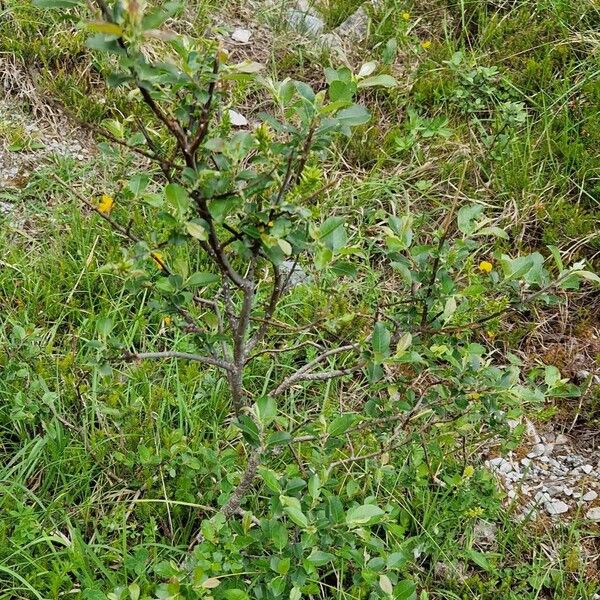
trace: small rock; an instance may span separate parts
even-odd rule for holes
[[[555,515],[562,514],[568,512],[570,507],[564,502],[560,500],[554,500],[552,501],[546,502],[545,507],[547,512],[551,515]]]
[[[237,28],[232,32],[231,37],[234,41],[244,44],[248,43],[251,37],[252,33],[249,29]]]
[[[546,450],[546,446],[542,443],[538,443],[533,446],[533,447],[531,451],[527,456],[530,458],[535,458],[544,455]]]
[[[287,19],[289,26],[301,33],[316,37],[322,34],[325,26],[324,22],[318,17],[301,10],[293,9],[287,10]]]
[[[564,492],[564,488],[561,486],[556,485],[554,486],[549,486],[546,491],[552,497],[558,496]]]
[[[597,496],[598,498],[598,493],[592,490],[582,496],[582,500],[586,502],[590,502],[596,500]]]
[[[593,469],[593,466],[588,464],[581,466],[581,470],[586,474],[588,474],[592,473]]]
[[[576,373],[575,377],[578,382],[581,382],[586,380],[591,375],[590,371],[585,370],[581,370]]]
[[[369,18],[365,9],[362,5],[357,11],[350,16],[340,25],[334,30],[336,34],[342,37],[364,38],[368,29]]]
[[[228,112],[229,114],[230,121],[233,126],[239,127],[248,126],[248,120],[241,114],[236,111],[230,109]]]
[[[494,523],[490,523],[480,520],[475,524],[473,532],[474,543],[480,546],[491,547],[496,544],[496,537],[497,527]],[[509,496],[510,498],[510,491]]]
[[[531,459],[527,458],[524,458],[520,461],[523,466],[528,467],[531,463]]]
[[[292,260],[285,260],[280,266],[282,274],[287,281],[287,288],[290,289],[306,282],[310,280],[310,276],[306,272],[303,267]]]
[[[555,439],[555,444],[558,445],[564,445],[568,443],[569,443],[569,438],[563,434],[558,434]]]
[[[592,521],[596,522],[600,522],[600,507],[594,507],[587,511],[586,516],[586,518]]]

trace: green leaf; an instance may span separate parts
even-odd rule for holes
[[[379,87],[392,88],[397,86],[398,84],[396,79],[390,75],[386,74],[382,74],[374,76],[365,78],[358,82],[358,89],[374,87]]]
[[[256,401],[257,410],[259,419],[264,425],[268,425],[277,415],[277,405],[275,400],[271,397],[267,396],[263,396]]]
[[[564,265],[562,260],[561,257],[559,248],[553,245],[548,245],[548,248],[550,251],[560,272],[564,271]]]
[[[187,280],[185,285],[188,287],[199,287],[209,285],[214,283],[218,283],[221,279],[219,275],[207,272],[195,272]]]
[[[387,559],[387,569],[393,569],[400,568],[405,565],[408,561],[410,557],[404,552],[394,552],[389,555]]]
[[[58,8],[72,8],[84,5],[84,0],[33,0],[33,5],[39,8],[51,9]]]
[[[345,82],[340,80],[336,80],[331,83],[329,87],[329,98],[334,103],[341,102],[350,103],[357,89],[356,83],[352,82]],[[338,108],[342,108],[339,105]],[[328,108],[327,112],[329,112]]]
[[[279,482],[279,477],[276,472],[266,467],[261,466],[258,470],[260,476],[263,480],[268,489],[274,493],[279,494],[282,492],[282,489]]]
[[[249,596],[246,592],[238,588],[232,588],[224,591],[223,594],[226,600],[248,600]]]
[[[346,244],[347,238],[347,234],[344,226],[345,220],[341,217],[330,217],[322,223],[319,229],[319,239],[333,252],[341,249]]]
[[[488,560],[485,554],[474,550],[467,551],[467,555],[471,561],[472,561],[482,569],[489,572],[493,570],[493,567]]]
[[[384,355],[388,353],[391,339],[391,335],[385,324],[379,321],[375,325],[372,337],[372,345],[373,351],[377,354]]]
[[[273,543],[277,549],[281,551],[287,546],[288,542],[288,533],[287,528],[282,524],[284,523],[276,522],[272,524],[270,533]]]
[[[347,513],[346,518],[346,524],[351,527],[355,527],[366,524],[380,517],[385,514],[383,510],[377,506],[372,504],[364,504],[350,509]]]
[[[360,125],[367,123],[370,119],[370,114],[365,107],[355,104],[348,108],[342,110],[335,114],[335,118],[340,128],[342,134],[348,137],[351,135],[351,128]]]
[[[105,317],[98,320],[96,324],[96,328],[99,335],[103,337],[107,337],[110,333],[114,325],[113,321],[110,317]]]
[[[180,185],[175,183],[170,183],[165,188],[165,195],[170,204],[181,214],[182,214],[188,210],[190,206],[190,199],[187,190]]]
[[[570,273],[580,278],[600,284],[600,276],[592,272],[585,270],[577,270]]]
[[[284,506],[284,511],[295,524],[304,529],[308,527],[308,519],[301,510],[302,509],[292,506]]]
[[[309,478],[308,485],[308,491],[310,496],[315,500],[320,494],[321,487],[321,483],[319,475],[315,473]]]
[[[416,600],[417,596],[416,593],[416,584],[411,580],[404,580],[399,582],[396,586],[394,597],[395,600]]]
[[[447,322],[449,321],[456,311],[457,307],[456,297],[451,295],[446,301],[443,312],[442,317],[442,321]]]
[[[287,240],[283,239],[279,239],[278,238],[277,243],[280,248],[286,256],[290,256],[292,254],[292,250],[293,250],[291,245]]]
[[[328,432],[329,436],[334,437],[340,436],[344,433],[351,427],[360,419],[359,415],[353,414],[344,414],[337,417],[329,424],[328,428]]]
[[[194,221],[190,221],[185,223],[186,230],[190,236],[201,241],[207,241],[209,236],[208,231],[203,225]]]
[[[319,248],[314,258],[315,267],[317,270],[321,270],[331,263],[333,256],[332,250],[326,247],[322,247],[324,248]]]
[[[400,338],[397,344],[396,349],[396,354],[401,354],[409,348],[412,343],[412,336],[409,332],[405,332]]]
[[[326,564],[334,560],[336,558],[333,554],[315,549],[313,550],[306,560],[312,564],[316,566],[321,566]]]
[[[484,236],[489,235],[497,237],[503,239],[509,239],[508,233],[502,229],[498,227],[494,226],[490,226],[488,227],[484,227],[477,231],[476,234],[478,236]]]
[[[476,221],[483,212],[485,207],[477,204],[472,204],[463,207],[458,211],[457,220],[457,225],[459,229],[464,235],[471,235],[477,228]]]
[[[150,179],[147,174],[137,174],[132,176],[128,183],[128,187],[131,192],[136,196],[142,194],[146,189],[149,183]]]
[[[128,588],[130,599],[131,600],[139,600],[141,592],[140,586],[136,583],[133,583],[128,586]]]

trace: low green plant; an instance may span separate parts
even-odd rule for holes
[[[182,7],[175,1],[147,11],[140,0],[99,2],[100,19],[89,24],[89,47],[110,53],[114,68],[108,83],[128,88],[136,112],[103,123],[102,136],[148,161],[112,194],[77,190],[68,182],[57,180],[112,229],[124,243],[97,272],[122,279],[146,319],[171,325],[187,335],[166,337],[167,347],[148,333],[148,324],[136,313],[136,332],[122,336],[118,322],[108,314],[97,317],[79,337],[90,356],[86,366],[96,387],[124,385],[114,368],[123,368],[131,386],[146,364],[121,367],[126,362],[181,360],[203,366],[212,392],[225,381],[227,414],[216,426],[216,449],[190,443],[180,431],[160,432],[164,448],[144,443],[119,450],[118,459],[124,467],[138,466],[146,479],[139,494],[160,480],[171,524],[178,508],[191,508],[203,515],[200,531],[190,534],[190,549],[153,563],[147,546],[122,552],[123,581],[96,560],[86,544],[73,534],[71,564],[55,566],[54,594],[74,592],[68,573],[75,572],[84,599],[209,598],[230,600],[323,597],[425,599],[428,593],[417,589],[414,564],[423,551],[433,557],[435,546],[414,540],[414,518],[394,492],[385,503],[375,491],[401,488],[425,505],[428,495],[441,491],[452,496],[456,510],[472,520],[482,513],[476,495],[491,483],[476,474],[465,450],[471,441],[502,432],[506,446],[516,442],[506,423],[553,397],[579,393],[552,367],[527,373],[517,355],[498,361],[492,340],[504,317],[528,311],[534,304],[558,302],[557,292],[578,287],[582,280],[600,281],[580,263],[566,268],[557,249],[521,257],[482,251],[490,240],[508,236],[479,204],[452,202],[440,227],[428,230],[428,217],[407,206],[377,211],[368,230],[359,230],[340,209],[324,215],[319,201],[329,185],[324,168],[336,139],[367,123],[370,114],[354,97],[371,73],[327,70],[328,89],[316,92],[304,82],[260,78],[260,64],[230,64],[215,41],[177,35],[161,26]],[[27,379],[36,404],[19,397],[12,417],[27,427],[40,427],[61,398],[47,386],[43,361],[36,371],[17,363],[40,351],[44,338],[11,322],[10,380]],[[230,102],[234,85],[249,79],[268,96],[268,112],[250,116],[251,127]],[[314,298],[325,298],[324,314],[303,326],[287,298],[317,288]],[[350,375],[363,390],[359,400],[345,397],[339,409],[322,390],[310,396],[312,384],[338,385]],[[170,499],[165,481],[151,474],[160,467],[180,480],[182,493],[193,494],[193,501]],[[40,527],[33,516],[19,525],[22,545],[36,539]],[[460,557],[491,573],[495,566],[471,548]],[[70,10],[84,4],[78,0],[38,0],[38,6]],[[415,132],[444,136],[445,122],[420,122]],[[109,392],[105,408],[94,413],[91,421],[101,423],[111,409]],[[143,538],[154,549],[152,520]],[[372,77],[371,86],[386,86],[391,80]],[[184,397],[182,404],[191,409],[196,398]],[[43,539],[53,548],[62,538]]]

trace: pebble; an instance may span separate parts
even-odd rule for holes
[[[600,522],[600,507],[595,507],[589,510],[588,510],[586,514],[586,518],[592,521],[596,522]]]
[[[323,33],[325,26],[324,21],[317,16],[302,10],[294,9],[287,10],[287,19],[289,26],[301,33],[307,35],[317,37]]]
[[[568,504],[560,500],[553,500],[555,501],[546,502],[545,507],[547,512],[551,515],[555,515],[562,514],[568,512],[570,508]]]
[[[234,41],[244,44],[248,43],[251,37],[252,33],[249,29],[237,28],[232,32],[231,37]]]
[[[248,125],[248,120],[243,115],[236,111],[230,109],[228,112],[229,114],[230,121],[232,125],[238,127],[242,127]]]
[[[526,458],[511,460],[512,452],[505,457],[498,456],[485,462],[489,469],[496,473],[507,494],[507,502],[520,501],[521,509],[517,514],[517,518],[525,517],[529,513],[539,514],[535,507],[541,507],[544,512],[553,516],[575,514],[572,509],[595,501],[600,495],[600,481],[588,477],[600,472],[600,464],[595,468],[598,457],[597,450],[585,447],[573,448],[570,438],[564,434],[546,431],[540,436],[532,424],[526,437],[532,445]],[[594,517],[600,521],[600,515],[592,513]],[[581,490],[584,485],[587,489]]]

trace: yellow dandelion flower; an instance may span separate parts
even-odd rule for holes
[[[491,262],[487,261],[483,261],[479,263],[479,270],[485,273],[489,273],[493,270],[493,266]]]
[[[410,16],[411,16],[409,12],[405,11],[401,13],[401,15],[402,19],[406,21],[410,20]]]
[[[172,317],[168,315],[163,318],[163,324],[167,327],[169,327],[172,323]]]
[[[114,199],[110,196],[105,194],[102,195],[97,207],[100,212],[105,215],[109,215],[112,210],[114,206]]]
[[[431,40],[423,40],[421,43],[421,47],[424,49],[426,49],[430,48],[432,44]]]
[[[159,252],[154,252],[150,254],[152,259],[155,262],[159,269],[163,270],[165,266],[165,263],[163,255]]]

